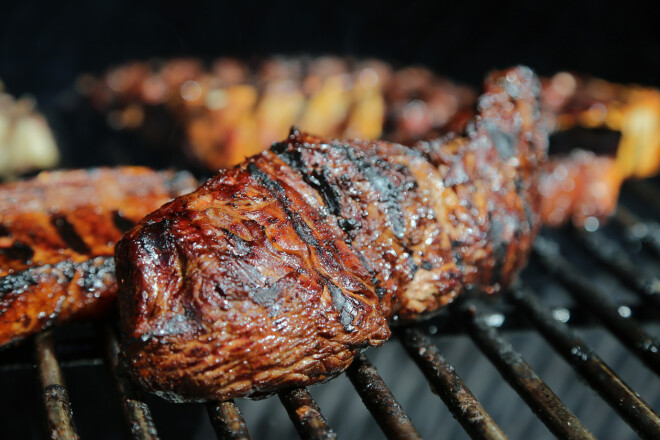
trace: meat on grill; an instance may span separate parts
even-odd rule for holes
[[[164,63],[133,62],[112,69],[103,78],[81,81],[94,107],[107,113],[109,124],[115,128],[138,129],[145,140],[160,146],[175,142],[170,148],[187,149],[188,153],[212,170],[235,164],[283,137],[293,123],[317,135],[345,138],[377,138],[411,145],[419,139],[429,139],[443,132],[461,132],[474,113],[476,93],[420,67],[397,69],[381,61],[328,57],[281,57],[262,60],[253,65],[237,60],[224,58],[216,61],[210,69],[194,59],[174,59]],[[589,217],[603,222],[612,213],[622,180],[629,177],[645,177],[656,173],[660,164],[660,92],[656,89],[610,83],[600,79],[562,72],[542,80],[542,112],[549,131],[564,131],[573,127],[602,128],[621,134],[609,154],[616,157],[603,156],[601,147],[596,144],[597,157],[587,153],[567,157],[559,156],[548,165],[544,186],[549,197],[544,201],[543,219],[553,226],[570,221],[581,227]],[[563,160],[571,170],[573,182],[586,182],[595,175],[599,181],[585,190],[566,191],[567,186],[552,176]],[[171,137],[169,117],[182,127],[181,138]],[[569,151],[588,148],[579,137],[572,137]]]
[[[117,243],[116,256],[125,357],[135,378],[149,389],[171,400],[198,400],[267,395],[285,387],[307,385],[334,377],[348,367],[356,354],[367,346],[382,344],[390,335],[387,320],[416,318],[448,304],[469,286],[493,293],[509,283],[526,260],[538,225],[537,169],[546,152],[546,137],[538,120],[538,82],[530,70],[522,67],[492,74],[485,83],[485,92],[479,101],[479,115],[470,125],[466,137],[451,136],[411,148],[380,141],[341,142],[294,132],[285,141],[231,169],[221,172],[193,193],[178,198],[146,217]]]
[[[600,156],[584,150],[577,150],[567,155],[557,156],[550,156],[549,160],[544,164],[539,183],[539,190],[541,202],[540,212],[543,224],[551,226],[559,226],[565,223],[570,219],[575,225],[582,226],[591,221],[590,227],[598,227],[600,223],[615,211],[623,178],[614,158],[607,156]]]
[[[51,172],[43,172],[33,179],[0,186],[0,346],[22,338],[55,324],[79,318],[97,316],[105,311],[115,300],[117,288],[114,273],[114,245],[123,233],[144,216],[173,198],[193,189],[196,185],[189,173],[157,172],[137,167]]]
[[[477,94],[470,88],[456,84],[421,67],[394,68],[384,61],[329,57],[271,57],[253,63],[227,58],[217,59],[209,69],[200,61],[192,59],[173,59],[163,63],[133,62],[112,69],[104,76],[98,79],[88,76],[81,77],[80,90],[88,95],[92,106],[107,115],[108,124],[115,130],[137,130],[145,141],[161,148],[184,149],[193,162],[200,163],[214,172],[220,168],[234,165],[286,136],[292,124],[317,135],[341,138],[380,138],[403,143],[423,138],[443,126],[456,112],[473,105]],[[172,137],[172,126],[182,129]]]

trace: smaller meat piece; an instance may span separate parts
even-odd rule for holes
[[[593,153],[582,150],[578,150],[568,155],[553,156],[544,164],[539,183],[539,191],[541,198],[541,206],[540,213],[544,224],[555,227],[571,221],[577,226],[597,227],[603,221],[615,210],[621,185],[623,180],[621,173],[614,158],[606,156],[599,156]]]
[[[171,199],[194,189],[196,182],[187,172],[157,172],[136,166],[114,169],[102,169],[50,172],[43,172],[33,179],[0,186],[0,346],[33,334],[55,323],[60,324],[73,319],[92,317],[104,313],[115,300],[117,290],[114,273],[114,245],[124,232],[144,216]]]

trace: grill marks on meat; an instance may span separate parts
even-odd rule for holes
[[[223,399],[245,396],[262,396],[290,386],[308,385],[340,374],[364,346],[381,344],[390,335],[386,321],[394,316],[413,318],[443,306],[471,285],[493,293],[509,282],[528,257],[532,239],[539,226],[536,167],[545,154],[547,140],[538,123],[538,83],[529,69],[518,68],[490,75],[480,102],[480,113],[471,124],[466,137],[454,136],[409,148],[384,142],[338,142],[293,131],[288,140],[232,169],[220,173],[195,192],[179,198],[146,217],[118,243],[116,255],[126,359],[134,376],[147,388],[173,400]]]
[[[347,368],[357,350],[367,345],[377,345],[385,341],[390,334],[369,274],[357,256],[342,239],[339,227],[322,221],[319,206],[308,202],[313,190],[303,191],[273,173],[268,161],[250,161],[243,167],[224,172],[208,182],[191,196],[177,199],[146,218],[117,247],[119,284],[128,296],[120,305],[128,338],[125,349],[140,380],[146,384],[160,384],[155,389],[173,400],[180,394],[192,398],[266,394],[272,392],[274,384],[287,386],[324,380]]]
[[[187,190],[193,189],[195,182],[187,173],[158,172],[138,167],[40,173],[35,179],[0,186],[0,346],[32,334],[54,323],[62,323],[72,319],[95,316],[105,311],[115,298],[117,289],[114,272],[114,245],[124,232],[146,214]]]

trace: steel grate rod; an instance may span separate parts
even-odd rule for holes
[[[519,353],[515,351],[510,343],[504,340],[496,329],[486,323],[485,317],[478,312],[475,304],[469,304],[465,309],[464,315],[467,329],[473,341],[495,366],[501,374],[509,383],[553,434],[562,439],[596,439],[580,421],[561,401],[548,386],[538,376]]]
[[[657,257],[660,257],[660,225],[655,222],[647,222],[640,219],[632,212],[624,207],[619,205],[613,218],[615,222],[619,224],[623,229],[627,237],[633,240],[637,240]]]
[[[73,422],[73,415],[63,376],[56,357],[52,329],[35,336],[35,351],[37,364],[42,385],[42,392],[50,438],[56,440],[74,440],[79,438]]]
[[[577,334],[565,324],[554,319],[549,311],[529,289],[518,283],[509,292],[509,298],[526,312],[531,320],[543,336],[558,353],[567,360],[588,384],[601,395],[606,402],[643,438],[652,439],[660,439],[660,417],[597,356],[582,340]]]
[[[592,282],[572,267],[569,262],[558,253],[553,246],[549,246],[545,240],[541,239],[534,244],[534,252],[546,269],[557,277],[569,290],[573,297],[583,304],[585,308],[594,313],[601,321],[620,341],[655,373],[660,375],[660,341],[651,335],[635,320],[627,318],[621,315],[619,306],[615,305],[607,295]]]
[[[328,440],[337,438],[336,434],[333,429],[329,427],[319,408],[308,391],[304,388],[298,388],[280,392],[279,397],[295,427],[302,439],[319,440]]]
[[[206,406],[209,417],[218,439],[233,440],[249,440],[250,438],[247,427],[240,410],[233,401],[225,401],[223,402],[208,402]]]
[[[401,439],[408,440],[421,439],[421,437],[404,411],[374,367],[364,354],[359,354],[347,371],[347,375],[366,406],[389,440],[390,439]]]
[[[402,342],[407,351],[417,364],[432,386],[433,391],[439,395],[454,416],[473,439],[483,439],[496,440],[507,439],[507,437],[463,382],[454,369],[442,356],[434,345],[428,343],[419,330],[412,328],[403,329]]]
[[[617,276],[629,287],[656,306],[660,308],[660,279],[649,275],[639,270],[622,248],[612,240],[608,238],[601,232],[590,232],[575,229],[575,235],[599,262],[610,270]]]
[[[98,330],[102,337],[104,342],[106,362],[109,371],[120,399],[123,415],[131,438],[135,440],[155,440],[159,438],[158,434],[148,407],[142,400],[139,392],[130,381],[121,374],[118,363],[120,348],[114,331],[109,324],[105,324],[102,328]]]

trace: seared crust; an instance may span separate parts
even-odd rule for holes
[[[536,192],[538,162],[545,157],[547,141],[538,123],[538,82],[529,69],[517,68],[491,75],[480,103],[480,116],[474,120],[467,136],[420,144],[414,149],[384,142],[340,142],[292,132],[288,140],[215,177],[194,193],[179,198],[146,217],[118,243],[116,254],[125,353],[131,372],[145,387],[173,400],[223,399],[270,394],[284,387],[307,385],[341,374],[361,347],[380,344],[390,336],[386,321],[396,315],[409,319],[438,309],[471,285],[492,293],[511,280],[526,259],[539,222]]]
[[[33,179],[0,186],[0,346],[32,334],[54,323],[62,323],[72,319],[95,316],[105,312],[116,296],[113,253],[115,243],[123,233],[145,215],[175,197],[194,188],[195,182],[188,173],[156,172],[136,166],[116,169],[103,169],[51,172],[43,172]]]

